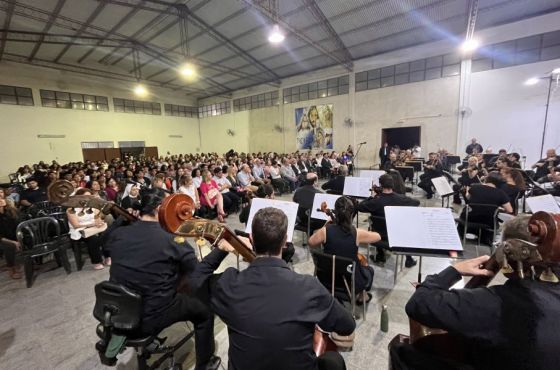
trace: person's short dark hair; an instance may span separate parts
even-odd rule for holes
[[[493,184],[497,187],[501,186],[504,182],[504,180],[500,173],[496,171],[493,171],[488,174],[485,179],[485,183],[488,183]]]
[[[288,221],[287,216],[279,209],[271,207],[267,207],[259,210],[254,216],[251,227],[251,233],[256,255],[279,255],[286,240]]]
[[[392,176],[388,174],[385,174],[379,177],[379,183],[382,188],[387,189],[394,189],[394,180]]]
[[[222,169],[219,167],[215,167],[213,171],[214,175],[218,175],[218,174],[222,173]]]
[[[153,188],[151,189],[143,189],[141,192],[141,200],[139,204],[137,202],[136,205],[141,215],[148,215],[155,216],[156,210],[162,203],[165,197],[165,192],[160,188]]]
[[[227,173],[229,169],[230,168],[226,165],[223,165],[221,169],[223,173]]]
[[[26,178],[26,183],[28,183],[32,181],[38,182],[37,178],[33,176],[29,176],[31,177]]]
[[[516,152],[514,152],[510,154],[514,159],[515,157],[515,161],[519,161],[520,159],[520,154]]]
[[[269,197],[274,193],[274,189],[272,185],[268,184],[264,184],[259,186],[256,192],[256,196],[259,198],[266,198],[267,196]]]
[[[91,189],[85,188],[80,188],[76,190],[75,195],[85,195],[85,193],[87,193],[91,194]]]

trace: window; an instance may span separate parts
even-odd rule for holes
[[[198,118],[198,107],[184,106],[180,105],[168,104],[164,104],[164,110],[166,116],[185,117],[192,118]]]
[[[140,114],[157,115],[161,115],[161,107],[160,103],[152,102],[148,102],[133,100],[118,98],[113,99],[114,108],[115,112],[134,113]]]
[[[209,105],[205,105],[198,108],[199,118],[209,117],[212,116],[223,115],[231,112],[231,108],[230,101],[226,101],[222,102]]]
[[[278,91],[271,91],[273,92],[264,93],[244,98],[235,99],[233,102],[234,107],[234,111],[243,111],[247,110],[263,108],[268,107],[275,106],[279,104],[279,95]],[[287,98],[291,103],[291,89],[284,89],[284,94],[285,104]]]
[[[5,104],[32,106],[34,105],[34,99],[33,101],[32,91],[30,88],[11,86],[4,85],[0,85],[0,103]]]
[[[40,90],[40,94],[43,107],[47,107],[79,110],[100,111],[109,112],[108,102],[108,98],[103,96],[87,95],[87,94],[63,92],[48,90]]]
[[[283,100],[284,104],[310,100],[339,95],[348,94],[349,90],[349,75],[343,76],[296,86],[289,88],[283,89]],[[362,74],[356,78],[362,79],[359,81],[367,81],[367,74]]]

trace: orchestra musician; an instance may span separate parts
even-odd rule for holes
[[[532,370],[557,369],[560,363],[560,338],[558,334],[560,327],[560,285],[557,278],[560,274],[559,255],[558,251],[545,254],[526,253],[532,257],[524,259],[521,252],[535,250],[535,240],[528,232],[528,221],[531,216],[523,215],[511,220],[505,224],[502,242],[496,255],[505,254],[504,259],[499,262],[508,279],[505,284],[467,289],[449,289],[464,276],[492,276],[495,272],[481,267],[490,257],[484,256],[455,263],[438,274],[429,276],[418,287],[406,305],[406,311],[410,318],[428,327],[443,329],[454,335],[465,339],[465,358],[460,361],[462,366],[452,367],[458,369],[503,369]],[[408,369],[451,369],[439,356],[429,355],[408,344],[400,344],[390,350],[393,364],[393,370]]]
[[[431,199],[435,193],[433,192],[431,179],[434,178],[439,177],[443,175],[443,169],[437,153],[429,153],[429,157],[428,161],[424,165],[424,173],[420,177],[420,181],[417,186],[421,188],[427,193],[427,199]]]
[[[357,228],[352,225],[352,221],[354,213],[354,206],[352,202],[349,198],[342,196],[336,200],[334,210],[334,223],[328,223],[316,232],[309,238],[308,243],[310,247],[317,247],[323,244],[323,249],[324,253],[331,254],[352,259],[356,262],[357,272],[355,275],[356,292],[370,291],[373,281],[374,271],[371,266],[361,264],[358,255],[359,245],[365,243],[374,243],[380,241],[381,237],[378,233]],[[368,293],[368,302],[372,296]],[[363,303],[358,297],[358,304]]]
[[[453,185],[453,189],[455,192],[453,198],[453,203],[461,205],[461,201],[460,194],[466,199],[466,194],[469,187],[476,183],[481,183],[481,178],[487,176],[487,170],[480,166],[476,156],[471,156],[468,160],[467,167],[461,170],[461,175],[458,180],[458,184]]]
[[[286,215],[279,209],[269,207],[258,210],[253,219],[250,240],[244,240],[248,245],[252,244],[257,256],[247,269],[240,271],[230,267],[211,284],[211,304],[214,311],[228,327],[229,339],[229,369],[274,370],[341,370],[346,368],[342,356],[337,352],[326,352],[317,358],[313,351],[313,336],[316,323],[323,330],[344,335],[351,335],[355,328],[355,322],[350,313],[337,301],[331,295],[323,285],[313,276],[299,274],[291,270],[281,258],[281,251],[286,242],[288,222]]]
[[[546,153],[546,157],[540,160],[531,167],[536,170],[535,179],[536,180],[541,183],[547,182],[549,181],[548,176],[553,168],[560,166],[560,156],[557,155],[555,149],[548,149]]]
[[[174,236],[161,228],[158,222],[158,211],[165,196],[163,189],[144,189],[141,202],[140,220],[127,226],[114,229],[105,247],[111,251],[112,261],[110,272],[110,280],[123,285],[139,293],[143,299],[143,308],[141,329],[144,334],[157,335],[160,331],[176,322],[185,321],[193,322],[195,330],[196,370],[217,369],[221,361],[219,357],[215,356],[214,335],[214,316],[202,297],[197,295],[201,284],[199,277],[211,274],[220,264],[227,254],[229,246],[222,243],[199,262],[193,249],[183,237]],[[179,282],[184,275],[188,276],[189,293],[177,293],[177,287]]]

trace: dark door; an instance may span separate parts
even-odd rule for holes
[[[421,146],[420,138],[421,138],[421,126],[415,126],[413,127],[388,128],[382,129],[382,139],[381,146],[384,142],[388,142],[390,148],[397,145],[402,149],[412,149],[416,145]]]

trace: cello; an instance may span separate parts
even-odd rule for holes
[[[559,283],[559,279],[551,270],[550,263],[560,263],[560,214],[553,214],[546,212],[538,212],[527,218],[525,237],[515,230],[504,229],[503,241],[489,260],[484,263],[481,267],[497,274],[500,270],[506,274],[516,273],[520,278],[524,278],[527,269],[533,276],[541,281]],[[469,340],[460,336],[451,334],[442,329],[430,328],[410,318],[410,336],[399,334],[389,343],[389,348],[398,343],[404,343],[411,344],[419,350],[436,356],[464,363],[467,358],[467,349],[470,344]],[[472,289],[487,286],[491,281],[493,277],[483,276],[474,276],[465,285],[465,289]],[[542,271],[539,276],[536,276],[535,267]],[[515,270],[508,263],[515,263]]]
[[[226,240],[247,262],[251,263],[256,257],[255,252],[244,243],[228,226],[209,220],[193,217],[195,206],[193,201],[189,196],[182,194],[174,194],[165,198],[158,212],[159,222],[163,229],[178,236],[185,237],[192,237],[201,242],[207,239],[214,248],[220,240]],[[313,348],[317,357],[328,351],[336,351],[338,347],[336,343],[332,340],[329,334],[322,331],[316,327],[313,338]],[[341,342],[344,342],[344,337],[340,337]]]

